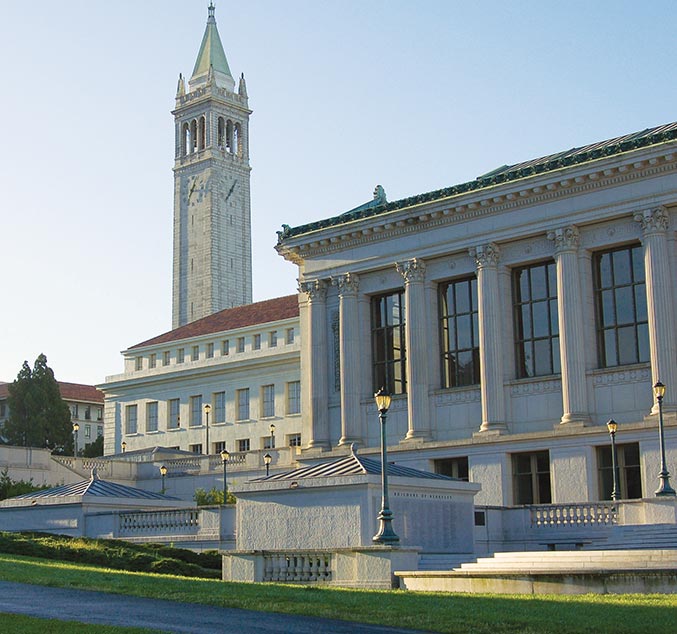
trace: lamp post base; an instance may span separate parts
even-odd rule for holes
[[[388,509],[382,509],[377,518],[380,523],[378,532],[372,539],[373,542],[379,544],[390,544],[399,543],[399,538],[392,529],[392,512]]]
[[[677,495],[677,493],[671,486],[669,482],[669,473],[665,472],[661,472],[659,475],[660,484],[658,489],[654,492],[656,496],[671,496],[673,497]]]

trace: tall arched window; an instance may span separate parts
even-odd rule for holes
[[[226,150],[232,153],[233,149],[233,124],[231,120],[228,120],[226,124]]]
[[[218,117],[217,124],[217,145],[220,149],[224,149],[225,141],[225,122],[223,117]]]
[[[197,122],[195,119],[191,121],[190,128],[190,142],[191,140],[190,148],[190,153],[193,153],[197,151],[197,141],[198,137],[197,132]]]
[[[182,124],[181,135],[181,155],[185,156],[189,153],[190,149],[190,131],[189,124],[186,122]]]
[[[243,156],[242,155],[241,138],[241,126],[239,122],[234,125],[233,146],[233,153],[239,157]]]
[[[204,115],[199,118],[199,135],[198,150],[204,150],[206,146],[206,119]]]

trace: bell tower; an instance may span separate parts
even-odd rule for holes
[[[249,116],[248,99],[244,74],[240,78],[235,92],[235,86],[216,25],[214,5],[209,3],[207,24],[195,65],[187,86],[183,76],[179,75],[174,114],[175,120],[173,290],[173,329],[223,309],[251,303],[252,295],[249,140]]]

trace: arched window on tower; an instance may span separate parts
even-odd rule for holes
[[[206,119],[204,115],[199,118],[199,135],[198,150],[204,150],[206,146]]]
[[[225,145],[225,121],[223,117],[218,117],[217,124],[217,145],[219,149],[223,150]]]
[[[189,153],[190,149],[190,129],[189,124],[186,122],[182,124],[181,133],[181,155],[185,156]]]
[[[239,157],[243,156],[242,155],[241,138],[241,126],[239,122],[234,125],[233,146],[233,153]]]
[[[198,138],[197,131],[197,122],[195,119],[191,121],[190,128],[190,142],[191,140],[190,149],[190,153],[195,153],[197,150],[197,142]]]
[[[228,120],[226,124],[226,151],[231,152],[232,154],[233,148],[233,124],[231,120]]]

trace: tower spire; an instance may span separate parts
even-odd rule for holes
[[[190,91],[207,83],[210,72],[210,67],[213,67],[214,82],[218,87],[225,88],[232,92],[235,86],[235,82],[232,76],[218,31],[215,18],[215,8],[212,2],[209,3],[207,23],[201,45],[189,84]]]

